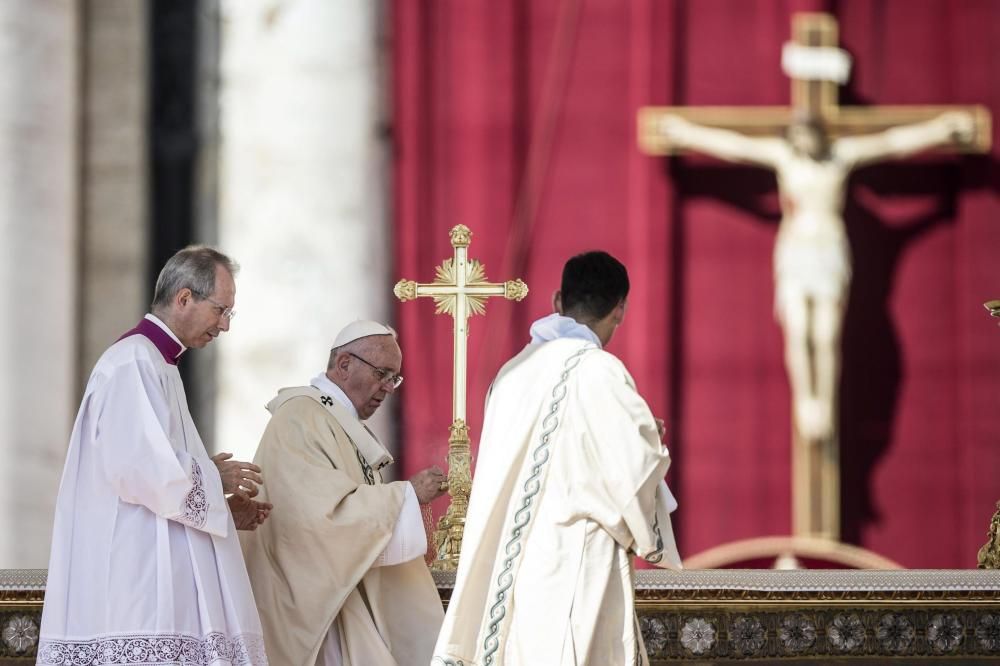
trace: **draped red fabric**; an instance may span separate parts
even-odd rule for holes
[[[793,11],[827,10],[839,18],[841,43],[855,58],[851,81],[841,92],[842,104],[984,104],[1000,117],[1000,4],[991,0],[774,1],[712,0],[504,0],[398,0],[392,3],[395,277],[432,281],[434,267],[451,254],[447,231],[460,222],[474,231],[470,256],[482,260],[492,281],[523,277],[532,291],[522,304],[491,299],[485,317],[473,317],[469,339],[469,417],[474,441],[480,430],[485,393],[497,368],[526,343],[529,322],[548,313],[564,259],[585,249],[604,248],[628,265],[633,287],[624,324],[608,348],[626,363],[655,413],[666,417],[674,465],[668,477],[681,502],[675,523],[683,555],[736,539],[790,533],[790,409],[780,330],[774,320],[771,256],[779,211],[773,174],[699,158],[661,159],[640,154],[636,146],[636,109],[647,104],[788,104],[790,87],[778,64]],[[991,156],[926,158],[866,168],[853,176],[846,213],[855,273],[844,335],[841,432],[844,538],[912,567],[972,567],[1000,492],[1000,336],[980,303],[1000,296],[1000,174],[995,147]],[[397,307],[407,381],[399,393],[405,473],[443,461],[451,412],[452,321],[423,299]]]

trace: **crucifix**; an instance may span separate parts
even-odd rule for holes
[[[645,107],[638,112],[638,144],[645,153],[665,156],[689,150],[769,168],[777,173],[782,215],[774,252],[775,310],[785,338],[785,362],[792,394],[792,467],[793,535],[838,540],[840,535],[840,480],[837,420],[841,329],[851,275],[851,258],[842,216],[849,175],[855,167],[931,149],[959,152],[988,152],[990,145],[990,112],[983,106],[838,106],[837,87],[846,81],[850,66],[850,55],[837,47],[837,21],[830,14],[802,13],[792,16],[793,41],[784,45],[781,65],[791,79],[791,106],[739,107]]]
[[[499,295],[509,300],[521,301],[528,294],[528,287],[519,279],[498,283],[488,283],[483,265],[478,261],[467,256],[472,234],[466,226],[460,224],[451,229],[449,234],[455,257],[447,259],[437,268],[434,282],[425,284],[402,279],[394,286],[394,294],[403,302],[421,297],[432,297],[436,305],[435,314],[450,314],[454,320],[453,393],[453,420],[450,428],[448,458],[448,492],[452,499],[445,514],[440,520],[433,536],[436,553],[434,569],[454,572],[457,568],[471,487],[471,459],[469,434],[466,422],[466,385],[468,322],[470,315],[484,314],[487,298]]]

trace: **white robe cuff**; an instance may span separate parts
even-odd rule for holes
[[[672,513],[678,508],[678,503],[664,480],[659,483],[657,497],[657,503],[665,508],[667,514]]]
[[[418,500],[413,485],[407,482],[404,498],[404,502],[389,542],[372,566],[376,567],[396,565],[412,560],[425,554],[427,549],[427,541]]]

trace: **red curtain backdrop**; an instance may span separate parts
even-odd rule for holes
[[[985,104],[1000,118],[1000,4],[992,0],[866,0],[818,1],[672,0],[398,0],[392,3],[395,276],[431,282],[435,266],[451,254],[447,231],[462,222],[475,232],[469,256],[482,260],[492,281],[523,277],[532,291],[519,305],[491,298],[485,317],[473,317],[469,342],[469,417],[474,441],[480,432],[484,395],[497,368],[527,342],[529,322],[548,313],[564,259],[586,249],[603,248],[627,263],[633,287],[624,324],[609,347],[630,369],[654,412],[667,418],[674,465],[668,477],[681,502],[675,524],[684,555],[732,540],[791,532],[789,391],[782,360],[782,336],[772,314],[771,257],[779,211],[773,174],[698,158],[664,159],[642,155],[636,147],[636,111],[641,105],[788,104],[790,86],[778,63],[795,11],[829,11],[840,21],[841,43],[855,58],[851,81],[841,92],[842,104]],[[980,303],[1000,296],[1000,174],[996,147],[989,157],[939,157],[868,167],[853,176],[846,214],[855,265],[845,332],[841,436],[844,538],[915,568],[973,567],[1000,489],[1000,335]],[[404,474],[444,461],[451,406],[452,321],[422,299],[397,306],[406,381],[399,393]]]

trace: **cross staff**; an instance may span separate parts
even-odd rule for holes
[[[434,533],[434,542],[437,553],[434,569],[453,570],[457,569],[471,484],[471,466],[470,443],[466,421],[466,384],[468,320],[472,314],[484,314],[487,298],[500,295],[509,300],[521,301],[528,294],[528,287],[519,279],[498,283],[488,283],[483,265],[478,260],[468,258],[467,253],[472,234],[466,226],[460,224],[451,229],[449,233],[455,256],[446,260],[436,268],[436,280],[426,285],[409,280],[401,280],[394,286],[394,294],[403,302],[421,297],[432,297],[437,307],[434,314],[448,314],[454,317],[453,396],[453,421],[450,427],[448,462],[448,488],[452,501]]]

